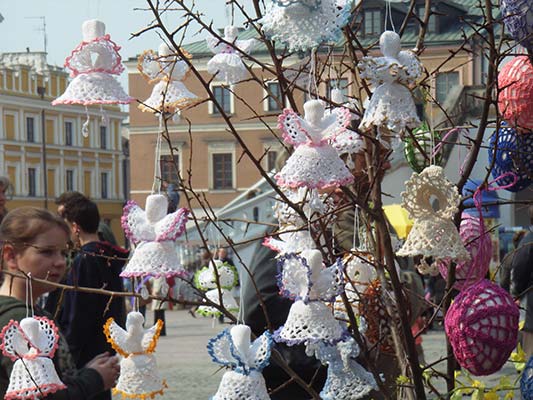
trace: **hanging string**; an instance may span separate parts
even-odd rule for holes
[[[386,0],[386,4],[385,22],[384,27],[385,25],[385,30],[387,30],[387,25],[389,21],[391,26],[391,27],[394,32],[396,32],[394,23],[392,15],[392,10],[390,1]]]
[[[31,317],[34,317],[33,292],[32,294],[31,272],[30,271],[27,275],[26,280],[26,294],[25,298],[26,302],[26,318],[30,317],[29,313],[31,312]]]
[[[82,129],[82,133],[83,137],[87,138],[89,135],[89,128],[90,120],[88,108],[89,107],[85,106],[86,120],[83,124]]]
[[[318,97],[318,87],[316,79],[316,64],[315,66],[316,60],[316,49],[312,49],[311,51],[310,60],[310,64],[309,75],[307,85],[308,99],[311,100],[312,98],[311,87],[314,82],[315,96],[316,97]]]
[[[154,167],[154,174],[152,190],[151,194],[158,193],[159,195],[161,186],[157,179],[161,179],[161,165],[160,161],[161,153],[162,133],[163,127],[163,114],[159,112],[159,127],[158,134],[156,142],[155,154]]]

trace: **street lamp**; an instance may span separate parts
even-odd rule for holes
[[[48,201],[47,178],[47,174],[46,151],[46,129],[45,112],[44,103],[41,112],[41,119],[42,141],[42,156],[43,176],[44,198],[44,208],[47,209],[48,207]],[[40,96],[43,101],[46,90],[46,86],[37,86],[37,92]]]

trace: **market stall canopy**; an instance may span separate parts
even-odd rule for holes
[[[400,204],[393,204],[391,205],[383,206],[387,219],[394,228],[399,238],[402,239],[406,238],[411,229],[413,225],[413,221],[409,218],[408,213]]]

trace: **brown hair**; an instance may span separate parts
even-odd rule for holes
[[[66,233],[67,237],[70,237],[70,229],[64,220],[58,216],[45,209],[33,207],[21,207],[9,212],[2,221],[0,225],[0,242],[13,244],[18,251],[26,247],[27,244],[32,244],[37,236],[53,227],[57,227],[61,229]]]

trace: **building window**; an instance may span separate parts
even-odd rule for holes
[[[101,198],[103,199],[107,199],[108,197],[108,173],[106,172],[102,172],[101,175]]]
[[[439,73],[436,78],[436,98],[437,102],[441,104],[444,103],[450,91],[459,84],[459,72],[453,71],[455,72],[451,72]]]
[[[65,125],[65,145],[68,146],[72,146],[73,144],[73,123],[69,121],[66,121],[64,127]]]
[[[280,111],[282,107],[283,102],[279,82],[268,82],[266,85],[268,90],[267,91],[266,105],[267,107],[266,111]]]
[[[66,191],[74,191],[74,171],[72,170],[66,170]]]
[[[213,179],[213,189],[220,190],[229,189],[233,189],[233,157],[232,153],[216,153],[212,155],[212,165],[213,169],[212,173]]]
[[[179,169],[179,155],[176,154],[172,155],[162,155],[160,158],[161,180],[162,182],[166,182],[168,184],[178,184],[179,182],[178,167]]]
[[[103,149],[107,149],[107,127],[105,126],[100,126],[100,148]]]
[[[35,119],[32,117],[26,117],[26,140],[31,143],[35,142]]]
[[[368,36],[375,35],[379,35],[383,31],[382,26],[382,21],[381,10],[377,9],[372,10],[364,10],[364,25],[363,23],[364,30],[364,34]]]
[[[28,196],[31,197],[36,197],[36,169],[34,168],[28,168]]]
[[[338,89],[341,91],[343,98],[343,102],[348,100],[347,99],[349,94],[348,91],[348,87],[349,83],[347,78],[342,78],[338,79],[332,79],[328,80],[327,84],[328,98],[330,99],[332,98],[331,93],[333,89]]]
[[[272,171],[276,169],[276,162],[278,155],[278,151],[274,150],[268,150],[266,157],[267,161],[267,171]]]
[[[437,19],[435,14],[431,14],[428,23],[426,30],[429,33],[437,33]],[[426,6],[422,5],[418,7],[417,8],[417,12],[418,18],[422,21],[423,21],[425,13],[425,7]]]
[[[213,86],[212,89],[214,96],[215,101],[221,106],[225,113],[231,113],[232,111],[231,102],[231,98],[232,94],[228,87],[222,86]],[[212,103],[212,114],[220,114],[219,109]]]

